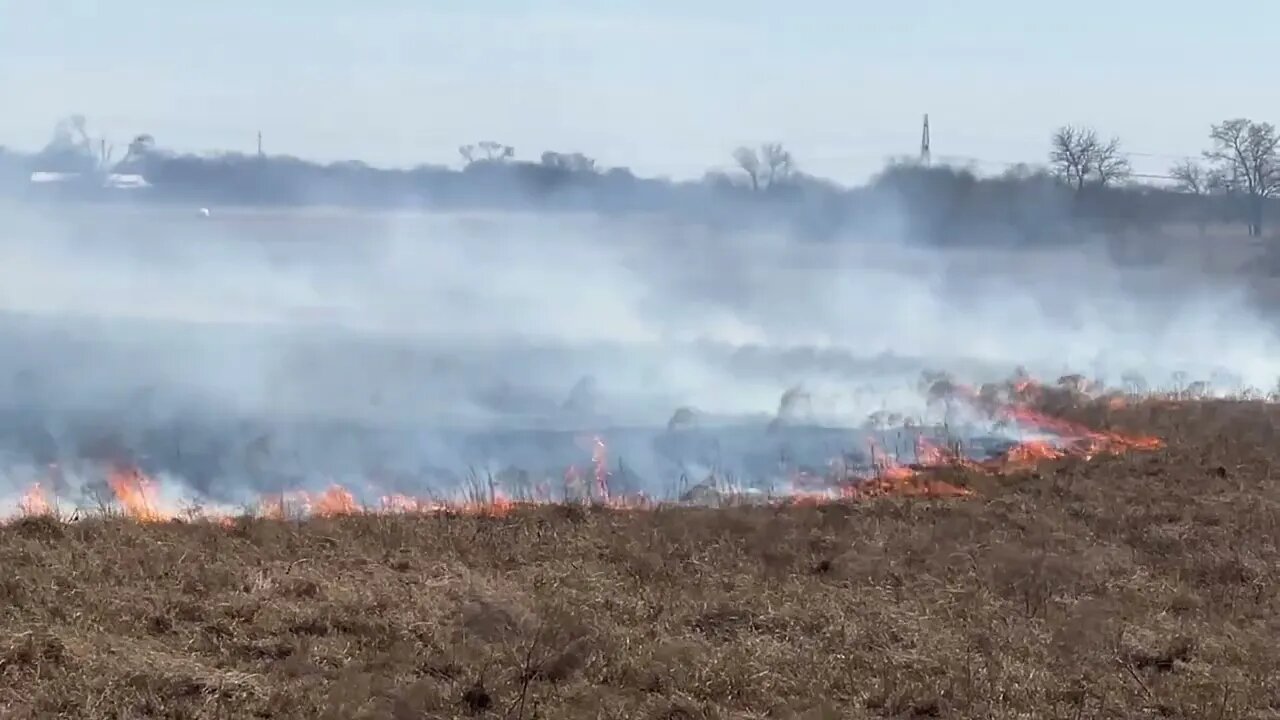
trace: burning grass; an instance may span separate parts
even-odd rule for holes
[[[641,513],[596,506],[519,507],[501,515],[448,512],[317,515],[303,521],[257,517],[214,522],[134,522],[97,516],[67,524],[37,514],[0,527],[0,678],[0,717],[528,718],[1163,717],[1259,718],[1280,716],[1280,652],[1273,640],[1280,631],[1280,493],[1272,478],[1280,408],[1259,402],[1130,403],[1091,403],[1058,414],[1107,433],[1164,438],[1164,447],[1125,453],[1068,452],[1016,471],[991,472],[950,463],[931,472],[974,491],[961,500],[870,496],[859,502],[803,502],[721,508],[663,507]]]
[[[1032,433],[1019,441],[1011,441],[997,454],[974,458],[961,438],[932,436],[899,417],[895,449],[882,446],[887,435],[848,431],[848,439],[862,437],[868,445],[865,465],[848,453],[830,460],[824,472],[782,464],[773,470],[784,479],[779,495],[762,494],[758,488],[739,487],[714,471],[675,498],[655,498],[642,494],[613,494],[608,444],[600,434],[579,439],[590,452],[589,470],[571,464],[564,471],[561,493],[553,495],[549,477],[531,483],[528,472],[513,468],[519,487],[513,487],[492,475],[471,477],[471,491],[464,496],[445,499],[381,493],[374,502],[362,502],[350,488],[334,483],[322,491],[288,490],[261,495],[241,514],[272,519],[343,516],[355,514],[448,513],[504,515],[523,505],[575,502],[629,510],[650,510],[670,502],[712,504],[817,502],[890,496],[921,498],[964,498],[974,493],[965,481],[973,476],[1024,472],[1045,461],[1155,450],[1163,445],[1157,437],[1094,427],[1067,416],[1084,404],[1116,409],[1124,406],[1123,397],[1096,398],[1067,382],[1050,389],[1021,376],[1000,385],[989,384],[977,389],[955,383],[945,376],[925,377],[920,388],[934,404],[944,405],[943,418],[955,418],[956,405],[962,407],[971,427],[974,419],[1009,434]],[[179,511],[163,500],[160,483],[132,464],[119,460],[107,464],[104,485],[108,503],[126,516],[142,522],[162,522],[179,517],[213,520],[227,526],[235,516],[232,511],[191,506]],[[57,514],[58,501],[45,490],[46,482],[36,481],[17,502],[20,515]],[[794,388],[783,395],[782,409],[769,432],[775,432],[800,390]],[[60,485],[62,469],[52,464],[50,485]],[[884,430],[879,419],[871,418],[865,431]],[[671,438],[683,431],[668,428]]]

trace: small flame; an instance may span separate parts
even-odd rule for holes
[[[25,516],[40,516],[53,514],[53,510],[42,484],[38,482],[32,485],[23,495],[19,502],[20,511]]]
[[[610,495],[608,481],[609,474],[608,470],[607,447],[602,439],[598,436],[593,439],[592,460],[594,478],[599,499],[608,503]]]
[[[135,467],[119,468],[112,468],[106,479],[108,484],[127,516],[141,522],[162,522],[172,517],[160,511],[156,499],[155,482]]]
[[[1047,441],[1037,440],[1018,444],[1006,452],[998,464],[1005,469],[1024,468],[1032,466],[1041,462],[1059,459],[1065,457],[1067,453],[1063,450],[1054,446]]]
[[[330,517],[354,514],[360,510],[352,493],[340,485],[333,484],[312,502],[312,514],[324,517]]]
[[[510,514],[516,507],[516,503],[503,493],[499,491],[495,491],[488,506],[482,506],[478,509],[481,514],[493,516],[505,516]]]

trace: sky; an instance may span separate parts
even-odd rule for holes
[[[1157,173],[1204,148],[1210,123],[1233,117],[1280,121],[1280,93],[1273,92],[1271,38],[1251,39],[1247,30],[1280,24],[1280,3],[1255,3],[1242,37],[1239,13],[1213,12],[1197,1],[1087,0],[1053,4],[1008,0],[865,2],[834,0],[589,1],[585,0],[316,0],[270,3],[242,0],[161,3],[154,0],[0,0],[0,145],[34,150],[47,142],[58,119],[72,113],[86,114],[92,131],[122,145],[139,132],[152,133],[160,146],[187,152],[252,151],[261,130],[266,151],[325,161],[356,159],[379,165],[459,164],[458,145],[489,139],[513,145],[519,158],[537,158],[543,150],[578,151],[644,175],[686,178],[729,165],[733,147],[777,140],[788,146],[804,171],[851,183],[868,177],[889,158],[918,152],[922,114],[929,113],[935,159],[978,159],[978,170],[997,172],[1011,162],[1043,162],[1052,130],[1065,123],[1085,124],[1121,138],[1139,172]]]

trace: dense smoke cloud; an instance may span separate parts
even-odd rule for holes
[[[944,369],[977,381],[1006,377],[1019,365],[1046,377],[1078,371],[1115,383],[1135,371],[1155,385],[1180,377],[1270,388],[1279,372],[1273,331],[1239,293],[1191,270],[1121,269],[1100,244],[1038,250],[944,249],[905,242],[890,223],[845,228],[835,241],[814,242],[778,228],[724,229],[672,217],[537,213],[439,214],[214,209],[208,218],[190,207],[5,206],[0,247],[0,374],[11,383],[2,405],[11,465],[28,468],[86,458],[138,463],[227,502],[257,490],[376,476],[417,491],[477,467],[580,462],[591,455],[579,440],[566,449],[497,434],[518,428],[565,431],[570,438],[626,426],[651,429],[610,449],[661,484],[692,468],[669,467],[652,445],[679,407],[705,421],[752,418],[761,428],[774,417],[787,390],[803,389],[799,421],[856,428],[875,410],[924,411],[917,379],[925,369]],[[763,435],[748,435],[719,453],[768,453]]]

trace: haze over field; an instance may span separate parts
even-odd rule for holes
[[[258,390],[270,384],[279,393],[325,365],[335,351],[318,349],[301,358],[290,351],[301,343],[364,333],[372,347],[430,349],[433,357],[462,363],[484,356],[500,366],[476,367],[465,387],[503,379],[565,394],[582,375],[594,374],[603,394],[657,394],[713,411],[768,412],[784,388],[827,376],[837,384],[857,383],[857,363],[887,353],[936,366],[976,359],[1005,374],[1021,363],[1046,374],[1085,371],[1117,383],[1127,370],[1164,383],[1178,370],[1204,380],[1216,369],[1237,372],[1244,382],[1268,389],[1278,372],[1270,326],[1237,290],[1188,271],[1120,269],[1097,247],[1039,251],[949,250],[907,244],[884,228],[853,239],[815,244],[769,229],[724,233],[659,218],[611,219],[586,215],[346,215],[231,210],[208,219],[179,211],[56,211],[10,208],[0,264],[0,299],[6,312],[41,318],[50,328],[71,319],[142,347],[164,338],[201,351],[179,363],[170,352],[141,352],[121,368],[97,367],[147,386],[147,372],[181,376],[256,410],[279,407]],[[434,380],[424,355],[382,372],[368,366],[345,377],[389,396]],[[503,355],[509,342],[561,354],[554,368],[529,367],[526,354]],[[232,351],[210,353],[201,337],[243,337]],[[319,386],[295,393],[321,403],[340,388]],[[762,358],[752,378],[742,374],[746,357]]]
[[[159,3],[154,0],[0,1],[0,717],[543,718],[1274,717],[1280,708],[1280,493],[1280,94],[1272,93],[1275,53],[1258,31],[1280,23],[1280,2],[1208,12],[1197,4],[970,2],[435,0]]]
[[[22,5],[0,1],[0,78],[23,77],[23,95],[0,122],[0,221],[0,379],[13,378],[0,403],[12,465],[68,467],[80,460],[143,467],[206,493],[312,485],[340,470],[360,480],[391,464],[418,489],[437,489],[437,475],[532,462],[552,467],[583,451],[575,441],[555,451],[497,434],[517,430],[591,436],[641,427],[633,442],[607,438],[635,467],[666,477],[701,474],[732,444],[766,456],[795,439],[750,435],[776,424],[857,428],[879,411],[903,421],[929,412],[920,375],[941,369],[973,383],[1007,377],[1019,366],[1049,380],[1074,372],[1128,387],[1210,381],[1216,390],[1272,389],[1280,373],[1274,319],[1268,312],[1269,221],[1280,196],[1280,138],[1272,124],[1229,115],[1168,119],[1159,135],[1124,92],[1137,78],[1152,92],[1186,84],[1186,67],[1153,77],[1134,62],[1115,72],[1116,54],[1138,58],[1136,46],[1109,44],[1108,72],[1078,98],[1109,98],[1105,130],[1070,123],[1070,109],[1032,97],[1059,92],[1082,68],[1038,55],[1072,26],[1103,42],[1113,26],[993,2],[984,15],[947,6],[859,9],[863,44],[831,31],[852,8],[817,3],[780,17],[749,7],[718,14],[660,3],[609,13],[568,1],[542,14],[504,2],[481,9],[389,4],[359,12],[320,2],[307,17],[231,3],[179,12],[135,4]],[[948,41],[957,61],[935,72],[884,58],[884,39],[911,29]],[[754,428],[706,438],[696,463],[654,439],[681,423]],[[909,75],[924,73],[936,84],[924,108]],[[1182,254],[1213,260],[1213,268],[1168,259]],[[1190,253],[1171,239],[1199,231]],[[1000,38],[991,16],[1021,29]],[[1212,86],[1239,89],[1247,71]],[[844,183],[880,168],[864,186]]]
[[[967,380],[1001,380],[1021,364],[1044,378],[1080,371],[1118,384],[1134,370],[1156,385],[1179,372],[1230,389],[1242,382],[1266,389],[1279,373],[1270,326],[1239,294],[1195,273],[1117,268],[1098,247],[1056,251],[948,250],[906,243],[886,225],[831,242],[815,242],[767,228],[724,232],[672,219],[555,214],[434,215],[220,210],[214,214],[138,208],[58,208],[10,205],[0,246],[0,340],[7,347],[0,368],[11,384],[3,402],[14,466],[125,458],[223,499],[285,483],[313,486],[329,478],[391,472],[441,491],[425,468],[504,467],[516,463],[566,464],[589,456],[581,441],[498,441],[502,432],[518,428],[591,435],[625,427],[651,428],[614,446],[632,467],[663,480],[636,482],[653,494],[682,473],[706,472],[706,447],[683,461],[654,446],[676,409],[691,408],[701,423],[752,423],[760,431],[782,411],[791,423],[860,427],[876,410],[925,415],[920,372],[940,368]],[[708,439],[722,454],[809,441],[730,433]],[[264,443],[270,446],[269,472],[245,459]],[[808,452],[831,455],[849,450],[828,438]],[[806,401],[786,408],[788,390]]]

